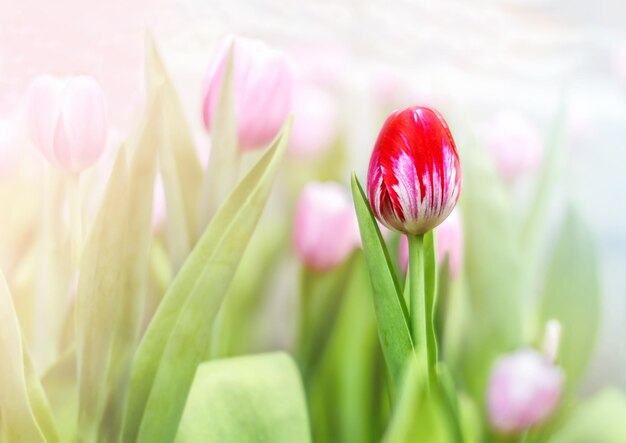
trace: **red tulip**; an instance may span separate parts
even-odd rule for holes
[[[415,235],[428,232],[445,220],[455,206],[458,199],[461,185],[461,172],[458,154],[450,131],[444,119],[437,111],[424,107],[411,107],[404,110],[395,112],[388,117],[381,130],[374,148],[369,165],[367,190],[370,203],[375,215],[382,224],[393,230]]]

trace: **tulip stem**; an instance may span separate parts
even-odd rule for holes
[[[429,347],[429,340],[428,336],[429,332],[433,330],[433,321],[432,310],[428,309],[426,297],[425,280],[424,235],[408,235],[409,247],[409,277],[408,281],[409,287],[411,332],[417,355],[426,360],[426,365],[429,381],[433,379],[435,372],[435,368],[436,362],[434,356],[435,355]]]
[[[82,217],[80,191],[80,174],[74,174],[70,176],[70,183],[69,188],[71,196],[70,206],[71,216],[70,222],[71,230],[70,234],[71,248],[71,262],[73,271],[78,271],[82,245]]]

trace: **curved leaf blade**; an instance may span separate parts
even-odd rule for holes
[[[176,430],[196,368],[209,352],[210,337],[215,317],[249,240],[261,214],[286,146],[292,119],[290,118],[273,144],[255,166],[240,183],[215,216],[165,295],[141,342],[133,367],[128,405],[126,413],[123,441],[169,442],[173,440]]]
[[[48,442],[38,424],[34,414],[28,392],[25,373],[23,345],[20,328],[11,296],[3,274],[0,271],[0,360],[3,364],[0,368],[0,411],[1,419],[0,440],[8,442],[25,443],[44,443]]]
[[[352,192],[367,264],[373,289],[374,303],[377,319],[379,335],[386,363],[392,382],[392,395],[399,385],[405,363],[409,356],[413,354],[413,344],[410,332],[407,308],[388,251],[381,234],[364,192],[354,172],[352,178]]]

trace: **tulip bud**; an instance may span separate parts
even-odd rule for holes
[[[463,230],[459,210],[455,208],[444,222],[436,228],[436,257],[439,265],[442,265],[447,256],[449,266],[450,278],[454,280],[458,275],[462,266],[463,254]],[[408,238],[405,236],[401,236],[398,251],[401,268],[405,273],[408,265]]]
[[[359,244],[360,238],[356,216],[350,196],[347,190],[337,183],[326,183],[314,182],[306,185],[302,192],[296,209],[293,242],[295,251],[300,260],[312,269],[321,270],[331,269],[344,261]]]
[[[559,402],[564,378],[564,374],[560,368],[552,364],[543,354],[531,349],[524,349],[502,357],[496,361],[492,370],[488,387],[487,402],[489,419],[494,429],[501,433],[508,434],[519,433],[543,421],[553,412]]]
[[[211,132],[216,108],[223,80],[229,47],[234,47],[233,72],[234,103],[235,109],[238,140],[241,149],[247,149],[265,146],[277,135],[291,109],[293,82],[293,75],[285,55],[259,41],[241,38],[233,39],[228,38],[222,43],[217,56],[209,70],[205,88],[203,107],[204,126]]]
[[[413,235],[426,233],[436,227],[450,214],[458,199],[461,185],[461,172],[459,159],[455,144],[446,122],[437,111],[423,107],[411,107],[404,110],[395,112],[388,117],[381,130],[375,145],[369,165],[367,187],[370,204],[375,215],[381,223],[391,229]]]
[[[32,141],[49,162],[68,172],[78,173],[91,166],[99,159],[104,150],[107,136],[107,123],[104,94],[96,80],[88,76],[80,76],[72,77],[64,81],[50,76],[40,76],[33,81],[29,88],[27,102],[26,117]]]
[[[536,170],[541,162],[543,147],[541,136],[537,128],[527,119],[523,115],[512,112],[500,112],[484,123],[479,132],[480,138],[492,156],[500,176],[505,180],[510,182],[521,176]]]

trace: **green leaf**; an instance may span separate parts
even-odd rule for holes
[[[315,418],[319,420],[320,416],[332,424],[324,436],[326,440],[320,439],[314,434],[315,441],[332,441],[379,442],[382,434],[381,421],[386,421],[386,411],[389,401],[388,396],[380,396],[384,368],[377,333],[375,313],[371,302],[372,292],[367,265],[361,252],[356,252],[348,279],[347,288],[341,299],[342,304],[319,371],[314,375],[318,382],[312,386],[309,393],[311,400],[315,400]],[[324,389],[318,389],[320,383]]]
[[[255,329],[259,320],[258,311],[266,300],[268,284],[275,275],[277,265],[282,257],[287,246],[289,227],[283,216],[263,217],[254,233],[233,279],[216,320],[211,354],[212,358],[222,358],[249,353],[252,349],[256,349],[258,344],[255,338]]]
[[[573,414],[560,431],[551,439],[549,443],[622,443],[626,441],[626,397],[622,391],[613,388],[609,388],[602,391],[589,400],[584,402],[576,408]]]
[[[229,194],[236,183],[239,164],[238,159],[239,158],[234,97],[233,72],[233,63],[235,47],[231,45],[227,55],[227,59],[222,82],[212,123],[210,161],[203,180],[200,204],[199,223],[200,232],[204,229]]]
[[[368,265],[373,291],[374,304],[378,325],[379,337],[392,384],[391,389],[392,395],[399,386],[404,366],[409,356],[413,355],[413,343],[411,338],[407,308],[390,257],[376,221],[370,207],[365,194],[354,172],[352,178],[352,191],[366,259]]]
[[[218,360],[205,363],[199,367],[189,395],[176,439],[177,443],[194,443],[198,442],[233,443],[247,442],[268,443],[306,443],[311,441],[304,394],[297,367],[288,355],[281,353],[273,353]]]
[[[40,428],[48,443],[51,443],[60,441],[56,424],[46,392],[35,370],[31,355],[25,345],[23,350],[25,378],[26,386],[33,414]]]
[[[534,191],[531,203],[522,228],[521,237],[522,245],[529,259],[534,259],[541,239],[542,230],[546,223],[547,214],[550,207],[549,203],[557,182],[559,166],[562,162],[564,141],[565,106],[561,105],[548,136],[543,160],[534,185]]]
[[[429,389],[427,373],[425,365],[421,363],[422,359],[411,358],[407,368],[405,377],[392,418],[382,443],[409,443],[418,442],[441,443],[450,443],[455,442],[446,414],[441,396],[437,389]]]
[[[32,408],[27,386],[27,382],[25,374],[24,355],[21,332],[12,299],[3,274],[0,271],[0,360],[3,364],[0,368],[0,410],[1,416],[0,441],[10,443],[35,443],[48,441],[39,426]]]
[[[160,126],[160,120],[153,100],[136,149],[127,166],[127,151],[123,146],[119,152],[101,205],[81,258],[76,307],[79,398],[79,435],[84,443],[98,440],[98,431],[110,393],[120,395],[121,384],[127,379],[140,327],[151,237],[152,194],[156,164],[156,147]],[[105,427],[109,430],[117,429],[120,425],[107,423]]]
[[[146,39],[147,52],[146,70],[149,98],[159,97],[155,104],[160,114],[161,132],[158,142],[160,171],[162,176],[167,209],[166,235],[173,269],[177,271],[190,252],[198,231],[197,224],[198,218],[197,209],[203,175],[203,171],[197,157],[192,136],[174,85],[162,61],[153,38],[149,33]]]
[[[125,421],[123,442],[171,442],[174,437],[197,366],[208,355],[213,324],[219,308],[261,214],[268,196],[287,142],[292,119],[290,118],[273,144],[256,165],[240,183],[215,216],[168,290],[142,340],[133,365],[129,398]]]
[[[547,274],[541,316],[543,322],[553,319],[559,320],[562,327],[562,334],[559,352],[559,363],[564,369],[567,375],[566,380],[568,386],[573,387],[583,374],[594,347],[599,324],[600,308],[599,269],[593,240],[586,224],[575,210],[570,209],[565,217]]]
[[[466,333],[467,339],[462,366],[465,384],[474,399],[482,406],[488,374],[493,360],[500,354],[519,347],[522,343],[522,314],[524,306],[525,293],[522,262],[516,222],[511,199],[505,191],[483,147],[475,144],[463,159],[464,184],[461,199],[464,225],[465,251],[464,259],[472,322]]]

